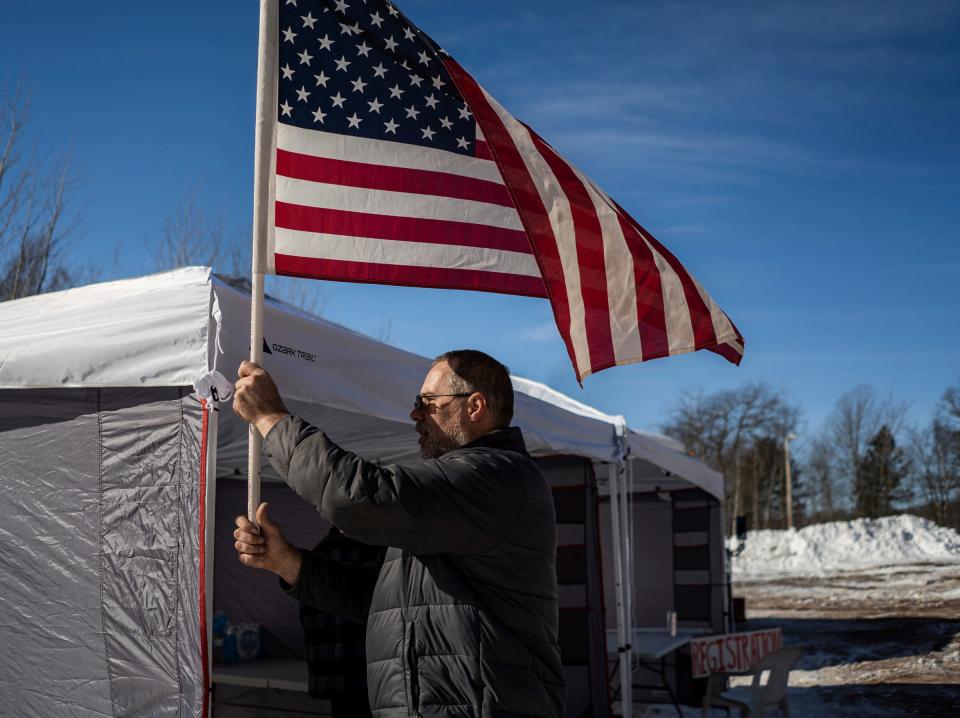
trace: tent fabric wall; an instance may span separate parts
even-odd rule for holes
[[[6,715],[40,716],[83,715],[201,716],[204,695],[200,654],[199,599],[198,464],[201,418],[200,405],[182,388],[127,389],[0,390],[0,539],[3,543],[4,590],[0,594],[0,631],[5,649],[0,654],[0,702]]]
[[[634,627],[665,627],[666,611],[677,611],[678,627],[718,634],[728,629],[728,612],[726,595],[725,550],[721,503],[704,490],[688,488],[669,491],[640,491],[632,495],[633,531],[633,608],[632,623]],[[606,604],[606,624],[609,629],[616,626],[610,505],[608,495],[600,495],[601,538],[603,557],[604,592],[609,599]],[[705,682],[692,680],[689,652],[682,650],[667,658],[667,678],[682,701],[690,705],[699,705]],[[659,683],[656,676],[641,670],[635,673],[634,694],[636,700],[664,700],[665,694],[651,694],[646,689]]]
[[[597,489],[591,461],[580,457],[556,456],[537,460],[552,486],[558,527],[557,572],[559,595],[559,634],[561,653],[567,685],[567,718],[600,718],[611,714],[606,672],[606,644],[604,618],[604,599],[601,573]]]

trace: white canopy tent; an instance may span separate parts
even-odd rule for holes
[[[249,351],[249,295],[214,276],[209,268],[193,267],[146,277],[109,282],[0,304],[0,390],[47,390],[111,388],[140,389],[190,386],[200,376],[217,369],[230,378]],[[277,377],[282,393],[292,410],[323,427],[331,437],[356,453],[382,461],[408,460],[417,457],[417,439],[408,415],[412,401],[431,360],[387,345],[284,304],[268,301],[265,310],[264,367]],[[514,376],[516,396],[515,424],[522,428],[531,454],[577,456],[608,465],[617,586],[619,645],[624,646],[630,633],[631,546],[626,537],[630,519],[622,502],[633,492],[696,487],[722,502],[723,477],[684,453],[675,441],[662,436],[627,429],[622,417],[609,416],[536,382]],[[247,432],[231,412],[224,412],[218,432],[215,412],[209,413],[212,429],[205,470],[208,477],[245,473]],[[212,547],[213,516],[211,481],[207,490],[205,546]],[[207,627],[209,632],[211,590],[207,594]],[[208,582],[212,581],[212,559],[206,566]]]
[[[140,278],[103,283],[0,304],[0,388],[118,387],[191,385],[202,373],[218,368],[229,378],[249,352],[249,297],[212,275],[208,268],[192,267]],[[410,429],[411,392],[418,387],[430,364],[430,359],[401,350],[278,302],[267,301],[264,366],[282,366],[283,398],[382,420],[384,429],[398,424],[397,455],[416,455],[416,440]],[[607,415],[535,381],[514,376],[517,420],[533,453],[564,453],[610,462],[618,459],[617,427],[624,424],[622,417]],[[719,498],[723,496],[722,475],[684,454],[678,442],[663,436],[629,429],[626,442],[631,455]],[[384,436],[379,435],[368,443],[380,453]]]

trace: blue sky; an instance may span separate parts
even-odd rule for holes
[[[604,371],[578,387],[545,301],[517,297],[313,282],[323,313],[331,319],[426,355],[461,346],[481,347],[503,359],[515,372],[542,381],[610,413],[624,414],[635,427],[657,428],[682,390],[731,388],[755,379],[770,382],[803,407],[809,437],[841,393],[861,383],[910,402],[912,420],[923,423],[945,387],[960,380],[960,231],[960,2],[948,2],[641,2],[606,3],[409,0],[400,7],[507,107],[591,176],[680,258],[740,327],[747,341],[747,356],[739,369],[706,352]],[[77,262],[98,257],[108,275],[131,276],[154,269],[147,247],[176,206],[191,192],[236,235],[248,230],[251,215],[257,2],[143,3],[5,0],[0,8],[0,80],[23,83],[32,93],[31,140],[50,155],[71,151],[80,183],[74,196],[83,208],[83,228],[70,252]]]

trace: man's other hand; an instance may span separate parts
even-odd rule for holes
[[[245,516],[238,516],[235,520],[236,528],[234,532],[235,544],[239,560],[245,565],[270,571],[276,574],[289,584],[296,584],[301,564],[301,554],[299,549],[287,542],[279,526],[268,517],[267,511],[268,503],[261,503],[256,512],[256,518],[260,529]]]
[[[249,361],[243,361],[238,370],[238,380],[235,385],[233,408],[236,414],[245,421],[255,426],[261,435],[265,437],[274,425],[289,414],[283,403],[276,385],[272,378],[264,369]]]

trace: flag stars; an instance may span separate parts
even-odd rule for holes
[[[379,14],[379,12],[374,12],[376,13],[370,15],[371,20],[371,24],[379,28],[384,20]]]
[[[384,40],[387,52],[393,52],[398,45],[398,44],[393,38],[392,34]]]
[[[461,119],[469,119],[472,113],[465,104],[464,107],[459,110],[459,115]]]
[[[418,53],[420,63],[424,65],[428,65],[431,58],[426,52],[422,51]]]
[[[469,142],[464,138],[462,137],[457,139],[457,144],[458,148],[465,149],[469,149]]]
[[[303,52],[298,54],[298,56],[300,59],[300,64],[305,64],[309,66],[310,62],[313,58],[313,56],[309,55],[305,49]]]
[[[284,103],[280,105],[280,108],[283,116],[290,117],[293,107],[289,105],[285,100]]]
[[[420,87],[423,80],[420,76],[414,74],[409,77],[412,86]]]
[[[400,125],[391,119],[385,123],[385,133],[391,133],[396,135],[396,128]]]
[[[435,108],[439,101],[435,97],[432,93],[425,100],[426,105],[431,109]]]
[[[351,35],[355,33],[359,33],[359,28],[356,26],[351,26],[345,23],[339,23],[341,30],[341,34]]]
[[[453,123],[449,120],[447,116],[444,116],[440,121],[441,126],[445,129],[449,129],[451,128]]]
[[[398,84],[395,84],[395,86],[389,89],[391,97],[395,98],[400,99],[402,94],[403,94],[404,90],[400,89]]]
[[[339,92],[335,96],[331,97],[332,105],[334,107],[343,109],[343,105],[346,99],[346,98],[342,97]]]
[[[287,30],[283,31],[284,37],[284,41],[293,44],[297,34],[293,31],[291,26],[288,26]]]
[[[309,27],[311,30],[314,29],[314,25],[318,19],[313,18],[311,13],[308,12],[308,15],[304,16],[300,16],[303,22],[303,27]]]
[[[374,112],[380,115],[380,110],[383,104],[379,102],[377,98],[375,98],[371,101],[368,101],[369,109],[370,112]]]
[[[357,116],[355,111],[352,116],[348,118],[347,117],[349,126],[348,128],[354,128],[359,129],[359,126],[362,119]]]
[[[303,102],[307,102],[307,99],[311,93],[305,89],[305,86],[302,86],[297,92],[298,96],[298,100]]]
[[[326,87],[326,82],[330,79],[322,70],[321,73],[314,76],[316,80],[316,86],[321,86]]]
[[[349,6],[344,0],[337,0],[336,5],[336,10],[341,13],[345,13]]]
[[[363,55],[361,56],[367,57],[371,48],[364,41],[359,45],[355,46],[357,47],[358,56]]]
[[[387,4],[387,9],[390,15],[396,17],[398,16],[398,12],[395,7],[391,4]]]
[[[382,63],[379,63],[377,66],[373,67],[374,77],[380,78],[384,78],[386,74],[386,68],[383,67]]]
[[[280,69],[283,75],[283,79],[291,79],[294,73],[293,69],[289,67],[289,63],[286,63],[284,67]]]
[[[350,63],[350,61],[346,60],[345,56],[341,56],[339,60],[335,61],[336,66],[336,70],[345,72],[347,71],[347,67]]]
[[[322,110],[319,106],[316,111],[313,113],[314,121],[318,123],[323,124],[324,118],[326,117],[326,113],[322,112]]]
[[[435,89],[439,89],[446,84],[442,79],[439,74],[433,78],[432,83]]]
[[[362,94],[363,90],[368,83],[363,82],[360,75],[356,80],[352,81],[353,89],[354,92],[358,92]]]
[[[415,35],[409,26],[405,28],[404,29],[404,34],[406,39],[411,40],[411,41],[415,39]]]
[[[421,129],[422,135],[422,139],[427,139],[432,141],[434,134],[437,134],[428,126]]]
[[[405,109],[406,113],[406,117],[412,119],[416,119],[420,112],[416,110],[414,105],[412,104],[410,107]]]
[[[318,40],[321,50],[330,50],[330,49],[334,41],[329,38],[328,34],[325,34],[324,37]]]

